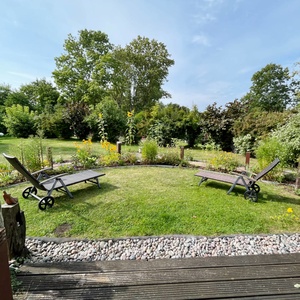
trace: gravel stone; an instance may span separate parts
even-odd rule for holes
[[[142,260],[161,259],[168,258],[173,259],[195,257],[224,256],[276,254],[300,253],[300,233],[293,234],[247,235],[216,237],[186,237],[182,236],[172,237],[158,237],[115,239],[117,240],[67,240],[35,238],[26,238],[26,246],[30,253],[29,257],[25,260],[25,263],[44,263],[85,261],[126,260]]]

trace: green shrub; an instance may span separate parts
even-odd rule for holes
[[[282,177],[282,167],[287,164],[288,158],[289,157],[288,148],[277,139],[273,137],[274,138],[269,138],[261,142],[256,150],[256,156],[258,163],[258,168],[260,171],[270,164],[275,158],[279,158],[281,161],[280,165],[267,174],[266,175],[266,179],[272,180],[276,180],[281,181]]]
[[[300,137],[299,133],[300,123],[300,108],[298,112],[290,117],[284,125],[280,126],[272,133],[272,137],[277,139],[281,145],[284,145],[285,150],[284,154],[286,154],[284,158],[286,162],[292,165],[297,163],[300,155]]]
[[[153,163],[155,160],[157,156],[158,152],[158,146],[156,141],[154,140],[148,140],[148,139],[144,141],[142,145],[142,159],[147,163]]]
[[[173,165],[176,166],[181,164],[181,160],[179,156],[178,148],[169,148],[163,153],[162,153],[156,161],[159,164],[169,165]]]
[[[116,152],[111,152],[111,153],[101,156],[100,160],[100,164],[104,166],[116,166],[124,164],[122,160],[121,162],[120,155],[120,154]]]
[[[200,146],[200,149],[208,151],[219,151],[221,149],[220,145],[216,144],[215,142],[211,140],[210,142],[205,143],[205,144]]]
[[[8,132],[11,136],[27,138],[31,135],[35,134],[36,131],[34,118],[35,116],[33,112],[26,106],[22,106],[18,104],[19,105],[14,105],[10,107],[6,107],[6,114],[4,118],[3,119],[3,123],[6,127]]]
[[[166,134],[167,129],[168,129],[163,123],[159,121],[155,121],[149,128],[148,133],[148,138],[156,142],[157,145],[161,146],[165,146],[167,144],[171,144],[167,141],[169,141],[172,140],[165,137],[170,135],[168,134],[170,133]]]
[[[137,153],[128,152],[126,152],[121,154],[121,159],[124,163],[129,164],[136,164],[138,160],[138,158],[136,154]]]
[[[92,167],[95,167],[97,163],[97,158],[96,156],[92,154],[92,142],[90,138],[86,140],[84,139],[81,144],[75,142],[76,150],[77,148],[76,153],[73,158],[74,160],[73,162],[75,166],[79,166],[85,168],[83,169],[88,169]]]
[[[5,186],[11,183],[15,182],[15,179],[16,181],[18,177],[18,173],[12,171],[11,167],[5,164],[0,164],[0,186]]]
[[[256,153],[256,157],[260,168],[264,168],[265,166],[269,164],[276,158],[280,158],[282,162],[286,161],[287,152],[287,148],[276,138],[269,138],[260,142],[258,147],[255,152]]]
[[[121,158],[120,154],[116,152],[116,146],[107,141],[103,141],[102,143],[101,141],[101,147],[106,150],[106,154],[101,156],[100,159],[100,164],[106,166],[116,166],[121,164],[122,166],[123,162],[119,159]]]
[[[236,153],[246,155],[244,154],[248,151],[251,151],[253,146],[252,139],[251,135],[249,134],[246,135],[233,138],[234,148],[235,146]]]
[[[51,124],[52,129],[56,137],[63,139],[68,139],[72,137],[73,136],[73,132],[71,129],[71,122],[64,117],[64,107],[57,107],[52,117],[53,118],[52,123],[53,121],[53,125]],[[45,130],[44,128],[41,129]]]
[[[235,154],[228,152],[220,151],[217,155],[213,157],[208,160],[208,168],[210,169],[223,171],[228,172],[234,171],[239,165],[239,162]]]
[[[91,129],[91,133],[93,134],[93,140],[98,140],[103,141],[107,140],[115,144],[118,140],[118,137],[125,134],[126,122],[126,117],[124,113],[118,105],[115,100],[105,97],[101,102],[96,105],[96,107],[91,110],[89,116],[87,116],[85,120],[87,121]]]
[[[35,136],[36,137],[31,136],[31,137],[25,140],[22,140],[18,147],[19,153],[18,153],[14,150],[11,151],[14,155],[20,159],[22,163],[23,164],[32,172],[42,169],[44,167],[49,166],[48,161],[47,163],[46,157],[47,157],[45,148],[43,145],[43,140],[41,137]]]

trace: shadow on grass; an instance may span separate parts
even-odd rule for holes
[[[115,190],[120,188],[110,183],[103,182],[101,185],[100,189],[98,188],[94,185],[87,186],[83,188],[75,190],[71,190],[73,197],[74,198],[70,198],[65,194],[60,193],[55,195],[55,199],[58,200],[65,201],[65,199],[68,200],[76,202],[81,202],[83,197],[85,200],[83,201],[86,201],[87,196],[89,193],[91,197],[94,197],[98,195],[100,196],[114,191]],[[59,195],[61,196],[56,196]]]
[[[104,194],[113,192],[115,190],[119,188],[114,185],[105,182],[101,184],[101,189],[98,188],[94,185],[86,186],[82,188],[75,190],[71,190],[73,198],[68,197],[65,193],[56,191],[51,194],[54,199],[54,204],[52,208],[48,208],[43,212],[54,214],[59,213],[66,210],[66,209],[71,210],[76,209],[76,205],[78,205],[86,203],[86,206],[95,209],[96,206],[100,205],[101,201],[100,201],[95,205],[88,202],[89,198],[93,198],[97,197],[101,198]],[[30,196],[26,201],[29,201],[36,202],[38,206],[38,200]],[[38,195],[41,199],[46,196],[46,193],[38,191]],[[91,197],[87,197],[88,194]]]
[[[284,196],[269,192],[263,192],[259,194],[259,195],[263,196],[259,198],[259,201],[263,202],[261,203],[268,202],[273,202],[286,203],[300,206],[300,202],[299,199],[287,197],[288,196]]]
[[[274,193],[269,191],[264,191],[262,186],[261,190],[258,195],[258,199],[257,203],[262,204],[268,202],[274,202],[287,203],[295,205],[300,205],[300,199],[298,199],[286,196],[280,195],[278,193]],[[227,193],[231,186],[232,185],[220,182],[210,181],[208,182],[202,183],[199,188],[213,188],[218,189],[224,191],[225,195]],[[244,195],[246,189],[241,186],[236,186],[232,192],[231,191],[230,195],[240,195],[238,194]]]

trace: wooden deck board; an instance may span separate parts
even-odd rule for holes
[[[295,287],[295,284],[300,284],[300,253],[283,255],[268,255],[225,257],[216,257],[185,259],[173,259],[146,261],[124,261],[54,264],[39,264],[22,266],[21,271],[18,275],[18,279],[23,282],[21,287],[24,291],[18,299],[295,299],[300,298],[300,289]]]

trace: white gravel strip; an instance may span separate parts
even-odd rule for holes
[[[254,255],[269,254],[277,254],[300,253],[300,233],[293,234],[253,235],[245,235],[213,237],[175,236],[129,238],[125,239],[95,240],[48,239],[46,238],[26,238],[26,246],[30,252],[30,257],[25,260],[25,263],[42,263],[88,261],[136,260],[169,259],[197,257],[222,256]]]

